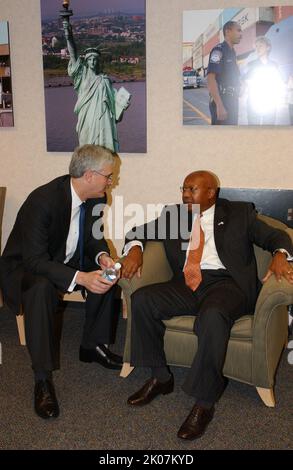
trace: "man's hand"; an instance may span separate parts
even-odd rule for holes
[[[219,104],[216,106],[217,114],[217,118],[219,121],[223,121],[227,119],[228,118],[228,114],[223,104]]]
[[[143,262],[143,254],[141,249],[139,246],[135,246],[130,249],[130,250],[128,254],[122,261],[122,272],[121,277],[123,277],[127,279],[131,279],[135,274],[139,277],[141,277],[141,270]]]
[[[101,269],[96,271],[88,272],[78,272],[76,279],[76,284],[83,286],[89,291],[96,294],[103,294],[110,290],[111,287],[117,282],[118,278],[113,282],[107,280],[101,277],[102,273]]]
[[[103,270],[110,267],[114,267],[115,262],[114,261],[107,253],[103,253],[103,254],[99,256],[99,264]]]
[[[273,257],[273,258],[265,277],[262,280],[262,282],[266,282],[271,276],[273,273],[279,282],[283,276],[289,283],[293,284],[293,268],[287,260],[285,254],[280,252],[277,252]]]

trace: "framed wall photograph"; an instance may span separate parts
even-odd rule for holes
[[[13,107],[12,92],[11,69],[10,54],[9,31],[9,26],[7,21],[0,20],[0,127],[14,127]]]
[[[146,112],[145,0],[49,0],[41,0],[42,42],[47,140],[47,151],[52,152],[72,152],[76,146],[86,144],[99,144],[117,152],[128,153],[145,153],[147,149]]]
[[[293,5],[289,6],[243,7],[209,10],[192,10],[183,12],[183,43],[182,66],[183,107],[183,125],[289,126],[293,126],[293,54],[292,50],[293,34]]]

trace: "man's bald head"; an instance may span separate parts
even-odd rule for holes
[[[210,188],[212,188],[216,190],[218,189],[220,185],[219,178],[213,173],[206,170],[200,170],[192,172],[185,178],[202,178]]]
[[[187,175],[184,181],[183,188],[183,203],[189,204],[189,208],[191,211],[191,204],[200,204],[201,212],[206,210],[214,204],[217,198],[219,188],[220,184],[219,180],[217,176],[211,172],[204,170],[200,170],[191,173]]]

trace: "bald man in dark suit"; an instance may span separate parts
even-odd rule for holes
[[[123,277],[130,278],[141,270],[143,259],[143,245],[152,233],[157,241],[162,239],[173,275],[171,280],[164,283],[149,285],[137,290],[131,297],[132,315],[131,365],[151,368],[151,377],[140,390],[128,398],[129,406],[145,406],[158,395],[172,393],[174,385],[173,376],[167,366],[163,345],[165,327],[163,321],[174,316],[187,315],[196,315],[195,330],[198,337],[198,349],[182,389],[195,398],[195,405],[177,433],[179,438],[190,440],[198,438],[203,435],[214,414],[214,406],[224,390],[226,383],[222,371],[231,329],[235,320],[245,314],[253,312],[260,286],[257,276],[257,270],[253,244],[259,245],[274,255],[268,272],[263,281],[274,275],[278,278],[283,277],[293,284],[293,271],[288,261],[293,253],[291,240],[285,232],[272,228],[259,219],[252,204],[243,202],[232,202],[217,197],[219,192],[217,177],[206,171],[198,171],[190,174],[185,178],[182,189],[183,199],[191,218],[193,205],[198,203],[200,210],[200,217],[194,218],[193,225],[200,220],[200,234],[195,254],[201,246],[201,253],[193,274],[190,268],[189,257],[193,249],[190,242],[186,251],[179,236],[174,237],[171,213],[173,207],[167,206],[157,220],[145,225],[140,231],[137,227],[127,238],[125,248],[126,257],[123,263]],[[197,285],[192,277],[198,267],[199,273]],[[166,227],[166,236],[162,237],[159,228]]]

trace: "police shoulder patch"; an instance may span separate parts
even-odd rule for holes
[[[210,60],[210,62],[215,63],[220,63],[221,60],[223,55],[222,51],[217,48],[218,49],[214,49],[211,53]]]

